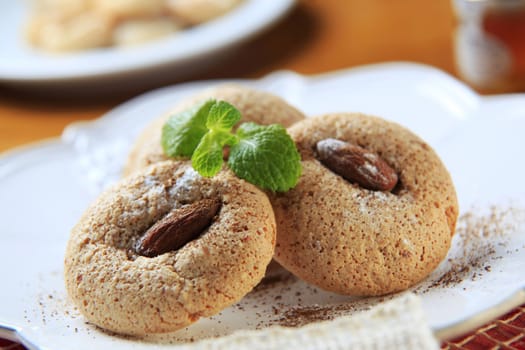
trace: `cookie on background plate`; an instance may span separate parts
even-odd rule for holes
[[[425,278],[442,260],[449,250],[458,213],[458,204],[454,187],[449,173],[433,149],[420,138],[402,126],[377,117],[354,113],[341,113],[309,118],[293,125],[288,131],[296,143],[302,158],[303,172],[297,186],[287,193],[270,195],[277,222],[277,243],[274,257],[281,265],[301,278],[324,289],[342,294],[366,296],[386,294],[406,289]],[[350,169],[347,163],[353,163],[354,168]]]
[[[123,334],[140,335],[175,331],[196,321],[201,317],[211,316],[239,300],[261,280],[274,252],[276,228],[274,215],[267,196],[254,186],[234,176],[230,171],[224,170],[212,178],[203,178],[192,169],[189,162],[168,161],[158,163],[124,179],[101,195],[87,210],[71,232],[65,256],[65,280],[68,294],[86,319],[102,328]]]
[[[224,84],[207,89],[198,94],[183,101],[167,114],[156,119],[146,127],[138,137],[131,149],[123,171],[124,176],[128,175],[139,169],[154,163],[169,159],[164,154],[161,144],[162,127],[171,115],[185,111],[197,104],[210,99],[223,100],[231,104],[240,111],[242,117],[239,123],[248,122],[253,122],[264,125],[273,124],[279,124],[285,127],[289,127],[296,122],[304,119],[304,114],[279,97],[269,93],[234,84]]]

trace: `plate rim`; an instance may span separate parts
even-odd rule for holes
[[[251,84],[267,80],[275,80],[282,76],[292,76],[295,78],[310,81],[317,81],[339,76],[340,75],[365,73],[383,70],[407,69],[424,71],[428,74],[433,74],[447,80],[455,90],[460,92],[471,103],[479,104],[483,101],[496,98],[503,96],[521,96],[525,97],[525,93],[519,93],[499,95],[483,95],[479,94],[469,86],[463,83],[450,74],[436,67],[419,62],[407,61],[389,61],[384,62],[368,64],[311,74],[304,74],[292,69],[283,69],[275,70],[257,78],[224,78],[200,80],[193,80],[164,86],[150,90],[135,96],[114,106],[113,108],[94,119],[74,121],[66,125],[61,133],[60,138],[68,137],[67,134],[77,129],[81,129],[85,126],[91,126],[112,118],[114,114],[120,113],[121,109],[129,108],[145,99],[158,94],[164,91],[187,88],[191,86],[218,84],[228,82],[235,82]]]
[[[435,338],[440,342],[448,341],[467,334],[490,322],[495,320],[516,308],[525,303],[525,287],[512,294],[501,302],[478,313],[462,320],[441,328],[430,328]],[[11,341],[18,342],[25,346],[31,350],[36,349],[43,349],[31,341],[24,335],[24,328],[13,326],[6,322],[0,322],[0,337]]]
[[[441,328],[433,329],[432,330],[436,338],[441,341],[451,340],[468,333],[490,322],[495,320],[516,308],[525,303],[525,287],[523,287],[516,291],[499,303],[476,314],[447,326]]]
[[[69,71],[54,71],[61,66],[57,63],[50,66],[54,70],[50,72],[45,67],[34,70],[29,70],[25,67],[2,64],[2,60],[0,58],[0,82],[23,83],[56,83],[106,77],[110,77],[158,69],[168,65],[178,65],[182,66],[197,60],[203,60],[220,51],[226,50],[252,38],[256,36],[278,22],[294,8],[299,0],[281,0],[277,2],[260,0],[245,0],[239,7],[226,14],[211,21],[195,27],[195,30],[204,30],[211,31],[216,23],[227,23],[233,20],[245,7],[249,6],[269,9],[266,16],[254,22],[246,30],[236,32],[230,30],[226,38],[221,38],[212,44],[207,46],[200,43],[193,48],[188,54],[179,54],[174,48],[166,55],[158,55],[159,49],[170,49],[170,43],[180,41],[178,37],[169,37],[161,40],[148,43],[129,50],[123,50],[120,54],[117,48],[109,48],[114,51],[86,52],[89,54],[100,54],[121,57],[122,52],[127,58],[125,64],[121,62],[108,67],[104,66],[93,67],[93,64],[83,71],[76,69]],[[135,61],[133,58],[135,52],[149,57],[147,61]],[[15,1],[9,6],[23,6],[21,1]],[[183,33],[178,36],[186,35],[182,38],[188,38],[188,33]],[[83,51],[78,54],[83,56]]]
[[[525,302],[525,286],[511,294],[499,303],[457,322],[442,327],[432,328],[435,336],[441,341],[448,340],[466,333],[502,315]],[[72,145],[63,139],[68,129],[78,127],[95,125],[103,120],[110,119],[117,108],[130,107],[149,95],[172,87],[192,84],[196,82],[189,82],[155,89],[137,96],[116,106],[96,119],[85,121],[73,122],[66,127],[61,137],[50,138],[36,141],[0,152],[0,161],[18,157],[27,152],[36,151],[42,145],[54,147],[64,147],[71,150]],[[433,71],[448,77],[460,87],[474,96],[481,102],[514,95],[525,98],[525,94],[509,94],[497,96],[484,96],[478,94],[462,83],[446,73],[434,67],[418,64],[402,62],[391,62],[357,67],[314,75],[304,75],[289,71],[278,71],[257,79],[239,79],[237,80],[252,82],[260,81],[274,75],[291,73],[308,80],[346,74],[350,72],[375,70],[379,68],[412,67],[423,68],[429,71]],[[23,327],[14,327],[4,322],[0,324],[0,335],[7,332],[13,335],[13,340],[20,340],[24,345],[38,349],[24,335]],[[232,79],[216,79],[218,80],[199,81],[198,84],[215,83],[227,80],[232,82]]]

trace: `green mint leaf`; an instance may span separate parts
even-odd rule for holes
[[[260,132],[264,130],[265,126],[257,124],[253,122],[244,122],[237,130],[237,136],[241,138],[246,138],[253,134]]]
[[[217,101],[209,100],[180,113],[171,116],[162,128],[161,144],[165,154],[170,157],[191,157],[195,149],[208,130],[206,126],[208,116],[211,108]]]
[[[275,124],[267,126],[262,126],[252,123],[244,123],[238,128],[237,135],[240,141],[231,147],[228,162],[229,167],[234,171],[236,175],[262,188],[274,191],[286,191],[294,187],[297,183],[301,173],[301,169],[300,156],[293,141],[282,126]]]
[[[223,145],[219,142],[220,140],[213,132],[209,132],[201,139],[191,158],[192,166],[201,176],[207,177],[211,177],[217,174],[221,170],[223,162]]]
[[[293,141],[282,126],[278,125],[261,126],[254,123],[245,123],[241,125],[235,134],[230,131],[241,118],[240,112],[229,103],[222,101],[209,100],[181,113],[171,116],[163,127],[161,142],[165,154],[170,157],[191,157],[192,166],[201,176],[209,177],[213,176],[221,170],[223,165],[223,149],[226,145],[230,146],[230,152],[228,165],[238,176],[264,189],[275,191],[286,191],[293,187],[297,184],[301,171],[300,156]]]
[[[213,130],[219,130],[230,131],[235,124],[241,119],[241,114],[235,107],[228,103],[224,101],[219,101],[211,106],[206,123],[206,128]]]
[[[222,169],[223,159],[223,149],[225,145],[235,145],[238,141],[238,137],[231,133],[231,129],[241,118],[240,112],[227,102],[220,101],[213,104],[209,110],[206,122],[206,126],[209,130],[201,139],[194,152],[191,159],[193,168],[201,175],[207,177],[213,176]]]

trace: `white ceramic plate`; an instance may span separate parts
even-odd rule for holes
[[[525,284],[525,226],[520,225],[524,220],[525,197],[524,166],[519,153],[525,149],[525,95],[480,97],[458,81],[431,67],[400,63],[366,67],[313,77],[303,77],[290,72],[279,72],[258,80],[243,83],[280,95],[310,115],[336,111],[358,111],[379,115],[407,126],[425,139],[437,150],[449,169],[457,187],[462,213],[471,213],[471,220],[480,227],[478,240],[465,240],[472,232],[458,229],[449,258],[424,282],[411,290],[421,296],[430,327],[442,338],[463,332],[525,301],[522,289]],[[6,153],[0,160],[0,240],[2,247],[0,258],[0,275],[3,283],[0,292],[0,334],[21,341],[31,348],[59,349],[74,345],[78,350],[95,348],[134,349],[160,348],[169,343],[184,339],[226,334],[233,330],[255,328],[258,322],[268,322],[275,315],[272,307],[278,294],[283,309],[299,303],[295,292],[300,291],[302,306],[315,304],[350,305],[356,310],[381,302],[384,298],[356,299],[323,292],[295,280],[250,295],[243,300],[242,307],[234,306],[215,317],[203,320],[173,335],[140,342],[107,334],[86,323],[67,300],[62,279],[63,254],[70,230],[88,204],[102,189],[117,179],[131,141],[146,123],[164,112],[185,96],[217,82],[200,82],[180,85],[153,91],[121,105],[97,121],[72,125],[66,129],[61,140],[53,140]],[[491,216],[501,219],[495,223],[476,221]]]
[[[0,81],[23,83],[42,83],[76,81],[110,76],[114,77],[132,73],[152,71],[156,69],[169,69],[168,74],[174,78],[185,72],[197,70],[226,52],[235,44],[247,39],[258,33],[279,19],[293,6],[294,0],[269,1],[263,0],[249,0],[227,14],[212,21],[181,32],[177,35],[137,47],[124,49],[113,48],[99,49],[64,55],[53,55],[38,51],[28,46],[22,36],[22,30],[28,9],[28,0],[0,0],[0,12],[2,16],[0,23],[0,41],[1,45],[0,64]]]

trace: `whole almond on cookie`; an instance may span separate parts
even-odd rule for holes
[[[394,188],[398,181],[397,173],[377,154],[369,151],[359,146],[346,142],[332,138],[328,138],[317,142],[316,149],[318,158],[324,165],[337,174],[349,181],[355,182],[364,188],[371,190],[390,191]]]
[[[211,222],[213,218],[217,213],[221,204],[218,199],[203,199],[182,208],[174,210],[150,227],[137,243],[134,250],[140,255],[152,257],[171,251],[179,249],[187,243],[199,236],[202,232]]]

